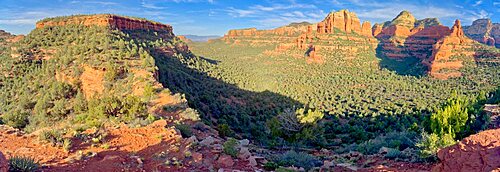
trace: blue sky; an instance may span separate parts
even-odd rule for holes
[[[244,1],[240,0],[100,0],[0,0],[0,29],[17,34],[26,34],[33,29],[36,21],[48,17],[76,14],[110,13],[147,18],[153,20],[172,25],[176,34],[215,35],[222,35],[230,29],[255,27],[259,29],[266,29],[278,27],[289,23],[302,21],[315,22],[321,21],[330,11],[336,11],[342,9],[348,9],[355,12],[362,21],[369,21],[375,23],[391,20],[402,10],[410,10],[417,18],[436,17],[445,25],[451,26],[455,19],[460,19],[464,25],[470,25],[473,20],[481,18],[490,18],[495,22],[500,22],[500,0],[393,0],[378,1],[370,0],[251,0]]]

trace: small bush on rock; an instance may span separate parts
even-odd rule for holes
[[[232,156],[233,157],[237,157],[238,153],[238,147],[237,149],[238,141],[236,139],[232,138],[228,139],[223,145],[223,149],[224,153],[225,153]]]
[[[188,138],[192,136],[193,134],[191,129],[189,125],[183,124],[176,124],[175,127],[177,129],[180,131],[182,137],[184,138]]]
[[[301,152],[289,151],[285,153],[274,158],[278,165],[287,167],[292,166],[298,167],[302,167],[307,170],[308,170],[314,167],[322,165],[321,164],[321,162],[315,157],[306,153]]]
[[[219,136],[224,138],[227,137],[232,137],[234,135],[234,131],[231,129],[229,125],[225,124],[219,124],[218,127],[217,126]]]

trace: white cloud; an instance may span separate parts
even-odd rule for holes
[[[141,0],[141,6],[144,8],[150,9],[157,10],[165,9],[165,7],[158,6],[152,3],[145,2],[147,1],[145,0]]]
[[[231,7],[226,10],[230,16],[237,17],[248,17],[252,15],[257,13],[259,11],[257,10],[248,10],[238,9]]]
[[[119,3],[104,1],[78,1],[75,0],[70,2],[72,4],[82,3],[91,4],[106,5],[116,5]]]
[[[195,3],[204,2],[213,3],[216,1],[214,0],[166,0],[168,3],[168,1],[172,2],[181,3]]]
[[[445,18],[459,18],[462,14],[458,11],[450,8],[443,8],[432,6],[426,6],[409,4],[405,4],[399,3],[401,4],[388,4],[384,6],[386,7],[367,10],[355,11],[360,18],[371,20],[377,20],[374,22],[380,22],[389,21],[396,17],[401,11],[406,10],[410,11],[417,19],[430,18],[436,18],[440,19]]]
[[[39,20],[37,19],[1,19],[0,22],[0,24],[13,25],[24,25],[33,24],[37,22]]]
[[[479,0],[475,2],[472,6],[477,7],[475,6],[481,5],[483,1],[481,0]]]
[[[481,10],[477,12],[473,11],[468,11],[470,14],[470,16],[465,19],[468,20],[471,22],[478,19],[488,18],[492,15],[484,10]]]
[[[305,4],[297,3],[292,0],[287,4],[280,4],[258,5],[254,5],[249,7],[245,9],[239,9],[231,7],[225,10],[229,15],[233,17],[244,18],[251,18],[250,22],[255,23],[252,27],[258,27],[264,29],[274,28],[289,24],[293,22],[301,22],[305,21],[313,23],[318,22],[323,19],[326,15],[323,10],[319,10],[318,7],[312,4]]]

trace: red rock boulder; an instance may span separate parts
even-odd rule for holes
[[[441,162],[432,168],[433,172],[447,171],[460,172],[469,172],[476,171],[474,172],[487,171],[496,171],[500,170],[500,129],[494,129],[481,132],[470,136],[464,139],[457,144],[443,149],[438,152],[438,157]]]
[[[9,168],[9,163],[5,156],[4,156],[2,152],[0,152],[0,172],[8,172]]]
[[[223,154],[225,155],[222,155],[218,158],[216,162],[217,162],[218,166],[222,167],[223,168],[227,168],[232,167],[235,163],[231,156],[227,155]]]

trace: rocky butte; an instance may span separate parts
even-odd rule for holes
[[[232,44],[248,44],[257,46],[265,44],[288,42],[290,42],[300,34],[310,29],[310,23],[304,22],[302,23],[293,23],[289,25],[270,30],[258,30],[255,28],[239,29],[233,30],[229,30],[227,34],[221,39],[227,43]]]
[[[58,26],[71,25],[69,24],[89,26],[95,25],[98,26],[109,27],[113,29],[126,30],[139,30],[137,29],[147,30],[160,31],[173,34],[173,30],[172,26],[151,21],[144,19],[126,17],[109,14],[100,14],[96,15],[77,15],[65,17],[49,18],[40,21],[36,23],[36,28],[41,28],[45,27]]]
[[[404,58],[409,57],[428,58],[432,53],[431,51],[433,44],[443,37],[449,32],[449,28],[440,24],[438,20],[434,18],[430,19],[417,20],[409,11],[402,11],[398,16],[391,21],[386,22],[383,24],[376,24],[373,29],[374,36],[378,38],[380,42],[378,48],[379,53],[390,58]]]
[[[156,36],[166,41],[179,40],[183,40],[174,35],[172,27],[169,25],[143,19],[107,14],[98,14],[96,15],[78,15],[49,18],[44,19],[36,23],[36,30],[45,29],[49,27],[61,27],[73,25],[90,27],[94,26],[105,27],[112,29],[117,29],[123,31],[129,31],[132,33],[138,30],[154,31]],[[106,69],[105,67],[98,67],[87,64],[82,65],[82,74],[77,78],[72,78],[70,72],[72,71],[56,71],[56,79],[65,82],[72,84],[79,82],[85,97],[101,96],[105,89],[103,82]],[[138,68],[133,68],[128,71],[134,73],[135,78],[144,77],[151,81],[155,86],[160,84],[156,81],[157,71],[153,71],[153,72]],[[175,44],[175,47],[157,47],[158,51],[170,55],[177,53],[182,53],[186,54],[188,47],[183,43]],[[31,53],[30,56],[37,58],[46,60],[51,58],[56,51],[50,47],[47,48],[44,48],[42,52]],[[136,82],[139,84],[133,85],[139,88],[132,90],[134,95],[142,95],[142,83]],[[151,34],[149,33],[144,33],[144,35]],[[132,64],[132,61],[127,62]],[[142,35],[135,35],[141,37]],[[13,55],[14,57],[19,55]]]
[[[271,55],[277,55],[286,53],[292,50],[301,50],[291,55],[298,57],[308,56],[308,62],[317,62],[321,63],[323,60],[319,54],[322,52],[327,52],[344,54],[347,57],[353,57],[361,51],[372,49],[377,45],[376,39],[372,36],[371,25],[369,22],[360,23],[359,19],[354,12],[350,12],[347,10],[341,10],[336,12],[332,12],[327,15],[323,21],[313,24],[305,22],[299,23],[293,23],[289,25],[269,30],[258,30],[254,28],[235,30],[231,30],[221,39],[227,43],[232,44],[248,44],[254,46],[277,45],[277,48],[272,52],[266,52]]]
[[[456,20],[455,23],[449,32],[449,34],[447,34],[435,44],[433,46],[432,50],[432,54],[429,59],[423,59],[423,63],[427,65],[429,69],[428,73],[432,76],[436,78],[442,79],[446,79],[452,77],[458,77],[462,74],[457,70],[463,67],[463,61],[473,61],[473,55],[476,53],[473,51],[474,41],[466,37],[462,28],[459,20]],[[459,57],[463,56],[463,58]]]
[[[382,55],[389,58],[402,59],[413,57],[420,59],[424,65],[428,66],[428,73],[435,78],[444,79],[462,76],[458,70],[463,66],[463,60],[469,61],[473,60],[474,50],[471,48],[475,45],[473,41],[465,36],[460,22],[458,19],[451,29],[440,24],[438,20],[434,18],[429,18],[418,20],[408,11],[404,11],[391,21],[387,22],[382,25],[378,24],[373,27],[372,31],[380,42],[378,46],[377,51]]]
[[[258,30],[254,28],[235,30],[231,30],[221,39],[229,44],[238,44],[254,46],[263,46],[274,45],[278,47],[273,51],[267,51],[267,55],[278,55],[287,54],[296,57],[306,56],[308,62],[324,62],[322,54],[328,53],[339,54],[347,58],[355,58],[360,52],[373,51],[382,57],[401,60],[408,58],[416,58],[428,67],[428,74],[436,78],[443,79],[462,76],[459,70],[463,65],[463,61],[473,61],[474,47],[477,43],[465,36],[467,31],[462,30],[461,22],[457,20],[452,28],[443,25],[435,18],[416,19],[409,11],[403,11],[391,21],[373,25],[366,21],[361,24],[355,13],[347,10],[341,10],[329,13],[324,20],[315,24],[305,23],[293,24],[270,30]],[[488,34],[497,32],[493,25]],[[468,31],[473,33],[474,27],[470,26]]]
[[[464,26],[464,34],[472,39],[484,44],[497,47],[498,48],[500,48],[500,23],[492,23],[490,19],[478,19],[473,22],[471,26]]]

